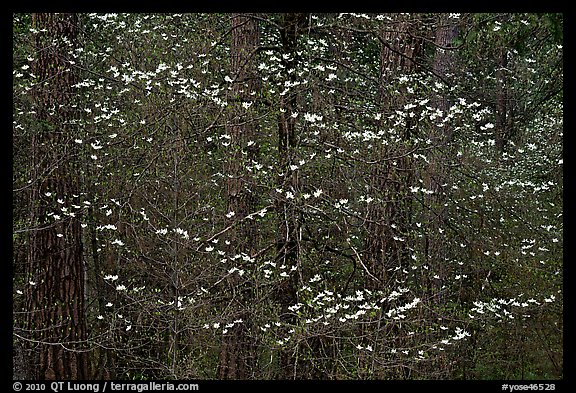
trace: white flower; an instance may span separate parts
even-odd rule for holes
[[[175,232],[183,237],[183,238],[188,239],[189,237],[188,232],[179,228],[174,229],[174,233]]]
[[[304,117],[305,120],[313,123],[317,121],[321,121],[323,118],[323,116],[318,115],[314,114],[306,113],[305,112]]]
[[[214,247],[213,246],[209,246],[204,249],[208,252],[210,252],[214,250]]]
[[[318,197],[324,192],[320,189],[318,189],[313,193],[314,197]]]
[[[97,318],[97,319],[102,320],[104,317],[102,315],[98,315]]]
[[[235,214],[235,212],[233,211],[231,211],[225,215],[227,216],[225,217],[229,218],[233,217]]]
[[[108,275],[104,277],[104,280],[109,280],[114,281],[118,279],[118,275]]]
[[[104,306],[107,307],[111,307],[114,305],[110,302],[109,302]]]
[[[127,331],[131,330],[132,326],[130,325],[129,324],[126,328],[126,332]]]
[[[123,285],[118,285],[116,288],[117,291],[121,291],[126,290],[126,287]]]

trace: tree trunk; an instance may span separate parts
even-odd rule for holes
[[[440,233],[445,217],[445,210],[446,192],[448,177],[444,165],[451,160],[453,153],[450,144],[453,138],[453,130],[451,126],[445,124],[441,127],[431,126],[428,136],[432,142],[434,147],[429,156],[429,164],[423,175],[427,189],[434,192],[424,196],[424,208],[428,210],[424,217],[427,228],[424,241],[424,254],[426,259],[435,272],[440,276],[440,280],[436,280],[436,285],[433,289],[433,296],[441,303],[441,289],[444,283],[444,277],[445,241]],[[436,50],[433,62],[433,70],[435,74],[446,80],[450,78],[450,73],[454,68],[455,54],[451,48],[459,33],[459,25],[446,14],[441,14],[438,18],[435,39]],[[437,95],[433,101],[436,108],[446,115],[450,105],[448,98],[443,95]]]
[[[508,141],[508,104],[507,69],[507,50],[504,45],[501,44],[497,54],[497,67],[495,73],[497,88],[496,92],[495,131],[495,141],[498,152],[503,153]]]
[[[35,62],[35,73],[40,81],[35,91],[35,100],[38,123],[38,129],[33,138],[33,163],[35,174],[32,193],[33,206],[31,210],[32,220],[38,227],[30,232],[27,275],[30,285],[27,294],[27,324],[32,342],[37,345],[32,366],[35,379],[51,380],[90,379],[85,349],[87,336],[85,315],[83,251],[79,213],[73,216],[65,215],[64,208],[69,212],[73,210],[71,204],[78,204],[79,188],[78,168],[75,162],[74,144],[67,143],[75,131],[72,124],[76,114],[72,106],[75,96],[76,71],[68,60],[68,54],[75,48],[78,31],[78,16],[74,14],[41,14],[33,14],[33,27],[39,31],[36,36],[37,58]],[[60,219],[47,214],[61,215]]]
[[[297,101],[297,94],[291,90],[287,95],[281,97],[278,124],[278,140],[279,168],[278,187],[284,191],[276,200],[276,211],[278,219],[278,230],[276,244],[276,260],[279,266],[285,265],[290,274],[276,289],[277,299],[280,304],[280,317],[285,323],[290,324],[294,322],[288,307],[297,302],[297,274],[289,268],[298,265],[299,253],[299,241],[300,221],[295,200],[287,197],[287,193],[297,194],[299,189],[298,170],[292,170],[290,166],[294,164],[297,144],[296,126],[296,119],[290,115],[296,111]],[[281,33],[284,71],[286,80],[292,83],[296,80],[296,72],[287,72],[297,67],[298,60],[297,49],[297,42],[307,21],[307,15],[298,13],[283,14]],[[291,353],[285,350],[280,352],[280,374],[282,379],[289,379],[294,377],[294,360]]]
[[[234,213],[230,221],[241,220],[251,213],[256,204],[254,184],[245,168],[257,155],[256,131],[255,124],[251,122],[249,109],[256,98],[252,93],[260,89],[256,73],[256,51],[259,44],[259,34],[257,20],[242,14],[234,14],[232,20],[231,65],[233,82],[230,99],[233,109],[227,124],[227,131],[231,137],[231,151],[228,163],[228,171],[229,177],[227,187],[228,211]],[[230,291],[239,285],[244,285],[243,289],[236,292],[241,308],[235,317],[243,320],[242,324],[234,325],[222,339],[218,374],[221,379],[248,379],[252,374],[255,363],[254,348],[249,336],[251,322],[250,315],[247,309],[250,305],[253,292],[249,281],[242,283],[240,278],[235,275],[229,279]],[[255,252],[256,244],[254,227],[245,221],[230,230],[230,247],[229,252],[233,255],[243,252],[251,255]],[[252,269],[247,264],[244,269]],[[254,142],[249,147],[247,142]]]
[[[411,163],[409,157],[401,157],[394,166],[391,161],[386,161],[373,165],[371,172],[371,185],[373,190],[381,195],[384,200],[381,204],[373,204],[369,209],[368,242],[367,247],[368,265],[374,275],[379,281],[367,277],[367,288],[376,290],[381,289],[390,278],[387,274],[387,270],[401,266],[406,256],[406,244],[393,239],[404,232],[409,219],[410,211],[409,201],[404,198],[405,192],[411,182]],[[419,55],[420,43],[415,37],[416,22],[403,15],[396,15],[393,22],[385,26],[381,34],[381,50],[380,54],[381,86],[380,91],[383,113],[388,113],[403,107],[405,102],[404,91],[399,91],[394,87],[393,91],[388,90],[394,75],[412,73],[416,67],[415,59]],[[383,147],[379,154],[383,158],[399,155],[405,146],[395,145],[391,147]],[[408,142],[410,135],[411,121],[407,118],[403,140]]]
[[[396,276],[406,264],[408,259],[408,245],[405,238],[412,213],[411,194],[407,191],[412,182],[413,165],[410,157],[403,154],[409,147],[413,124],[413,120],[407,117],[403,128],[401,142],[381,147],[377,157],[384,160],[372,166],[370,183],[372,191],[381,198],[380,202],[369,205],[368,212],[366,255],[367,266],[374,277],[366,277],[366,288],[374,291],[385,290],[395,284]],[[420,53],[421,41],[416,38],[420,22],[418,18],[410,19],[406,16],[395,14],[393,20],[384,25],[380,34],[381,47],[380,54],[380,87],[381,111],[385,116],[398,110],[402,110],[406,102],[406,90],[394,82],[395,77],[412,73],[416,70],[416,60]],[[362,326],[360,334],[369,337],[393,337],[389,345],[394,346],[400,339],[399,330],[390,323],[381,328],[379,324]],[[391,376],[375,369],[370,357],[360,359],[361,369],[365,370],[361,378],[385,378]],[[398,159],[386,160],[391,156],[404,156]],[[366,341],[366,345],[374,343]],[[382,312],[387,312],[385,307]]]

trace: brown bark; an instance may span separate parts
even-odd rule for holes
[[[429,156],[429,164],[423,175],[426,188],[435,193],[424,196],[424,204],[428,212],[425,216],[425,222],[427,226],[427,231],[425,236],[424,253],[427,260],[441,278],[434,289],[434,296],[440,297],[441,289],[443,285],[445,252],[444,247],[445,242],[440,233],[445,217],[446,183],[448,179],[445,168],[443,163],[449,160],[453,152],[449,146],[453,138],[453,129],[449,124],[439,127],[432,125],[428,135],[434,147]],[[433,72],[445,80],[450,80],[449,76],[455,66],[454,40],[459,36],[459,25],[446,14],[441,14],[438,18],[435,39],[436,51],[433,63]],[[448,98],[444,95],[438,95],[433,99],[434,104],[445,116],[450,106]]]
[[[290,166],[293,162],[297,146],[296,119],[289,115],[296,111],[297,101],[297,94],[292,91],[285,96],[281,98],[278,125],[278,146],[280,175],[278,179],[278,186],[286,192],[292,192],[295,196],[299,189],[298,170],[291,170]],[[289,268],[298,264],[299,254],[299,239],[300,221],[298,215],[298,210],[294,199],[290,199],[280,196],[276,201],[276,209],[278,220],[278,231],[276,245],[276,260],[279,265],[284,265]],[[286,71],[297,68],[298,58],[297,51],[298,39],[306,25],[308,19],[307,14],[297,13],[283,14],[281,35],[283,53],[289,55],[288,59],[282,58],[287,81],[294,82],[296,77],[296,72],[289,73]],[[280,305],[281,318],[284,322],[289,324],[293,322],[293,317],[287,308],[297,301],[297,284],[295,272],[291,272],[289,276],[276,288],[277,298]],[[280,368],[281,378],[286,379],[293,378],[294,363],[293,354],[285,350],[280,352]]]
[[[496,93],[495,130],[495,136],[496,148],[500,153],[504,152],[507,141],[508,115],[508,98],[506,70],[507,64],[507,50],[502,44],[497,53],[497,66],[495,74],[497,87]]]
[[[438,25],[435,34],[435,40],[436,50],[433,63],[433,70],[435,74],[441,77],[445,80],[449,79],[449,74],[453,71],[455,59],[454,46],[454,40],[458,37],[460,28],[458,24],[446,14],[441,14],[438,19]],[[452,139],[452,128],[447,126],[439,128],[439,132],[434,128],[431,136],[436,142],[445,143]],[[441,95],[434,98],[437,109],[438,108],[445,114],[449,107],[449,102],[447,97]]]
[[[73,211],[71,204],[78,204],[79,186],[78,170],[73,161],[73,146],[69,146],[66,142],[74,131],[70,123],[76,113],[71,107],[75,93],[73,85],[77,82],[77,73],[68,61],[67,54],[75,46],[78,29],[78,17],[74,14],[33,14],[33,26],[40,31],[36,36],[37,56],[35,72],[40,81],[35,91],[35,100],[38,123],[38,129],[33,138],[33,163],[35,180],[32,192],[33,206],[31,210],[32,220],[38,227],[30,232],[27,277],[35,284],[30,286],[27,295],[27,328],[30,332],[32,341],[38,345],[33,363],[35,379],[89,379],[87,354],[84,350],[87,336],[86,329],[84,297],[84,271],[80,219],[63,215],[58,209],[65,207]],[[46,215],[50,212],[61,214],[62,218],[56,221]],[[63,200],[62,204],[56,203],[55,198]],[[51,198],[45,195],[52,192]]]
[[[231,155],[228,162],[229,177],[227,187],[228,211],[235,213],[231,220],[241,220],[251,213],[255,205],[255,191],[246,166],[257,155],[257,142],[251,146],[247,147],[248,142],[256,138],[255,124],[250,121],[249,110],[241,104],[253,102],[257,98],[250,93],[259,91],[260,87],[255,75],[256,51],[259,44],[259,34],[257,21],[249,16],[235,13],[232,17],[231,63],[233,83],[230,98],[233,108],[227,126],[227,131],[231,137]],[[246,309],[250,306],[252,293],[249,282],[242,283],[240,278],[234,275],[229,281],[230,289],[243,284],[243,290],[235,292],[241,309],[236,317],[242,319],[243,323],[235,326],[222,338],[218,374],[220,379],[247,379],[251,377],[255,362],[254,348],[249,335],[251,322],[249,314]],[[234,254],[241,252],[252,254],[256,249],[255,230],[248,220],[239,224],[230,230],[230,252]],[[249,265],[244,268],[250,269]]]
[[[366,256],[366,264],[374,278],[367,275],[365,287],[373,291],[385,290],[395,283],[396,275],[401,273],[400,268],[405,267],[408,259],[408,245],[405,239],[412,213],[411,196],[408,190],[413,180],[413,165],[410,157],[403,154],[409,147],[413,123],[412,118],[406,118],[402,133],[402,141],[397,144],[382,146],[378,156],[384,159],[393,156],[404,156],[395,160],[386,160],[371,167],[371,187],[382,201],[368,205],[368,213]],[[421,43],[418,37],[420,25],[419,17],[393,14],[392,20],[385,24],[380,33],[381,48],[380,53],[380,86],[381,110],[386,116],[404,108],[407,92],[403,86],[398,86],[393,80],[399,76],[414,73],[417,68],[416,60],[420,55]],[[388,345],[395,345],[401,337],[397,326],[393,324],[361,326],[359,334],[368,337],[390,337],[392,341]],[[375,370],[372,357],[362,353],[360,360],[361,378],[389,378],[394,371]],[[374,343],[366,341],[366,345]],[[382,313],[387,311],[384,307]]]
[[[379,281],[367,277],[367,289],[382,289],[392,277],[388,277],[387,271],[402,265],[407,256],[406,243],[393,239],[406,232],[410,214],[410,200],[406,199],[407,189],[412,181],[412,166],[410,156],[399,158],[394,165],[389,161],[374,165],[371,171],[372,188],[380,193],[385,202],[374,204],[369,208],[368,241],[367,247],[368,267]],[[416,70],[416,60],[420,53],[421,43],[417,37],[419,19],[409,19],[404,15],[394,15],[394,20],[386,25],[381,32],[382,45],[380,54],[381,86],[380,90],[383,114],[402,109],[406,101],[404,88],[390,90],[389,87],[393,77],[402,74],[410,74]],[[383,147],[379,154],[383,157],[402,155],[399,151],[403,146]],[[404,129],[404,140],[408,141],[410,137],[411,119],[407,119]]]
[[[416,59],[420,52],[421,42],[415,35],[417,28],[418,19],[410,19],[404,15],[394,15],[394,21],[389,23],[382,29],[381,36],[382,46],[381,53],[381,75],[383,82],[383,87],[388,82],[391,77],[399,73],[410,73],[416,70]]]

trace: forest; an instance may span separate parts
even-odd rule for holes
[[[558,13],[17,13],[13,14],[12,217],[12,355],[14,380],[558,380],[563,378],[563,15]]]

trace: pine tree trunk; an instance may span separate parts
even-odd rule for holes
[[[442,302],[441,294],[444,283],[444,276],[445,242],[440,232],[443,228],[443,224],[445,217],[445,211],[444,204],[446,200],[446,193],[448,177],[444,166],[451,158],[453,151],[450,147],[453,136],[453,128],[447,124],[440,127],[431,127],[428,136],[432,142],[434,147],[429,157],[429,164],[423,176],[426,188],[434,193],[424,196],[424,205],[428,212],[425,216],[425,221],[427,228],[425,237],[424,252],[427,261],[441,278],[437,281],[432,294],[438,302]],[[454,66],[455,58],[453,43],[459,33],[459,25],[445,13],[438,17],[438,23],[435,34],[435,40],[436,50],[433,62],[433,70],[436,75],[444,79],[449,79]],[[445,95],[437,95],[433,101],[436,108],[446,115],[451,104]]]
[[[276,244],[276,261],[279,266],[285,265],[290,275],[276,288],[277,299],[280,304],[280,317],[285,323],[290,324],[294,322],[288,307],[296,303],[297,299],[297,276],[291,268],[298,265],[299,253],[299,241],[300,221],[298,215],[298,209],[294,200],[284,196],[288,193],[297,194],[299,189],[298,171],[290,168],[294,163],[297,145],[296,119],[290,115],[296,111],[297,103],[297,96],[293,90],[285,96],[281,97],[278,125],[278,140],[279,168],[278,187],[283,190],[283,194],[276,199],[276,211],[278,219],[278,228]],[[288,58],[283,57],[285,77],[289,82],[295,82],[296,72],[287,72],[297,67],[298,59],[297,51],[298,39],[307,21],[307,14],[290,13],[283,16],[281,33],[283,54]],[[290,379],[294,378],[295,361],[291,352],[285,350],[280,352],[280,376],[284,379]]]
[[[371,205],[369,212],[370,219],[367,228],[369,233],[367,246],[368,265],[374,275],[379,281],[367,277],[367,288],[376,290],[381,289],[389,279],[387,270],[401,266],[406,256],[406,244],[397,241],[393,238],[404,231],[409,219],[410,211],[410,202],[405,199],[405,191],[411,183],[411,169],[412,165],[409,157],[403,157],[394,165],[387,160],[372,166],[371,175],[372,188],[382,194],[385,203]],[[380,92],[383,113],[388,113],[403,107],[405,103],[405,98],[402,90],[388,91],[392,77],[401,74],[411,74],[416,68],[416,60],[419,55],[421,43],[416,37],[417,21],[409,20],[404,15],[394,15],[394,21],[384,27],[380,37],[382,45],[380,55],[381,85]],[[391,156],[402,155],[395,145],[394,147],[383,147],[379,154],[384,159]],[[404,140],[409,140],[411,124],[409,119],[404,127]]]
[[[508,95],[507,78],[506,74],[507,70],[507,51],[503,44],[498,50],[497,59],[497,68],[495,74],[497,86],[496,97],[495,141],[497,150],[501,153],[503,153],[508,141]]]
[[[83,250],[79,215],[67,216],[62,212],[63,208],[73,211],[71,204],[78,204],[79,190],[78,168],[75,164],[74,144],[69,143],[75,130],[72,124],[76,115],[72,105],[74,101],[77,72],[68,60],[70,51],[74,49],[78,32],[78,16],[74,14],[33,14],[33,27],[39,31],[36,36],[37,56],[35,63],[35,73],[40,81],[35,92],[35,99],[38,127],[33,139],[33,162],[35,175],[32,193],[33,206],[31,210],[32,220],[38,227],[30,232],[27,277],[30,283],[27,299],[27,325],[33,342],[37,344],[33,365],[35,379],[64,380],[89,378],[87,355],[84,351],[87,336],[85,315]],[[48,216],[48,212],[60,215],[59,219]]]
[[[401,156],[408,147],[412,125],[412,119],[408,118],[403,126],[401,142],[390,146],[382,146],[377,156],[383,160],[371,167],[371,188],[383,201],[368,206],[368,216],[366,254],[367,267],[375,278],[367,276],[365,287],[371,291],[384,290],[393,285],[400,268],[405,267],[408,259],[408,244],[403,238],[407,232],[412,213],[410,194],[407,190],[412,183],[413,166],[409,155],[392,161],[387,158],[395,156]],[[381,110],[385,116],[398,110],[402,110],[406,102],[406,90],[393,84],[395,77],[412,73],[416,70],[417,59],[420,54],[421,42],[418,38],[419,18],[410,19],[406,16],[394,14],[391,20],[382,29],[380,33],[381,48],[380,53],[380,88]],[[388,345],[394,346],[400,338],[398,329],[391,324],[382,325],[362,326],[360,334],[369,338],[378,337],[391,337]],[[373,369],[372,357],[368,356],[360,359],[361,369],[365,370],[361,378],[387,378],[391,376],[390,371],[385,372]],[[366,341],[365,345],[372,345],[375,343]],[[381,312],[386,313],[385,307]]]
[[[235,14],[232,18],[231,66],[233,83],[230,98],[233,108],[226,130],[231,137],[231,151],[228,163],[229,177],[227,187],[228,211],[234,213],[230,221],[243,219],[252,212],[256,204],[255,190],[250,175],[246,170],[246,165],[256,158],[257,148],[255,123],[251,122],[249,108],[253,105],[260,86],[256,78],[256,51],[259,44],[259,34],[257,20],[242,14]],[[255,362],[254,348],[249,336],[251,321],[249,310],[253,293],[250,281],[241,282],[242,278],[235,275],[229,279],[230,291],[242,285],[241,290],[236,291],[241,308],[234,319],[243,319],[242,323],[230,328],[228,333],[222,337],[218,374],[220,379],[248,379],[252,375]],[[254,228],[249,221],[244,221],[233,228],[230,232],[230,253],[234,255],[241,252],[251,254],[255,252],[256,241]],[[252,269],[247,264],[243,269]],[[254,143],[248,146],[248,141]],[[252,276],[249,272],[246,276]]]

